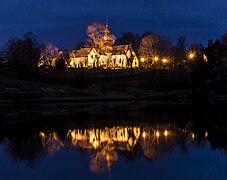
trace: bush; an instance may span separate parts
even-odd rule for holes
[[[57,60],[56,63],[56,68],[60,70],[62,70],[66,68],[66,63],[64,59],[62,58],[61,58]]]

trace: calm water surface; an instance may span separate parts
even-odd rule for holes
[[[100,104],[80,105],[37,105],[7,106],[1,107],[1,111],[2,123],[0,127],[0,179],[227,179],[227,157],[226,153],[227,145],[227,116],[225,105],[216,105],[206,106],[198,105],[194,106],[190,105],[186,105],[151,103],[146,102],[140,103],[135,103]]]

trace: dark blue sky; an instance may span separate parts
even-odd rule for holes
[[[65,47],[72,48],[76,41],[86,39],[86,29],[87,25],[93,22],[99,22],[104,23],[107,15],[109,18],[109,23],[111,31],[118,38],[122,32],[131,31],[135,33],[142,33],[146,30],[150,30],[162,35],[168,35],[174,42],[178,36],[186,36],[188,42],[201,42],[205,44],[209,38],[216,38],[223,34],[227,29],[227,4],[226,0],[111,0],[113,1],[105,0],[1,0],[0,11],[0,45],[2,45],[11,37],[19,37],[29,31],[33,32],[39,36],[40,41],[49,41],[62,48]]]

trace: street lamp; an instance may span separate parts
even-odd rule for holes
[[[193,51],[189,51],[188,54],[188,59],[193,60],[195,59],[196,55],[197,54]]]
[[[167,63],[167,59],[165,58],[163,59],[162,60],[163,63]]]
[[[192,59],[194,58],[194,54],[191,53],[189,56],[191,60]]]
[[[145,61],[144,57],[141,57],[140,60],[140,67],[143,68],[144,68],[144,61]]]

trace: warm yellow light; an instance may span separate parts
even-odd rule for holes
[[[71,135],[72,139],[75,139],[76,135],[75,134],[75,130],[71,132]]]
[[[195,134],[193,132],[192,134],[192,138],[194,139],[195,138]]]
[[[157,138],[161,135],[160,134],[158,130],[155,134]]]
[[[194,54],[192,52],[189,56],[191,59],[194,58]]]
[[[194,51],[189,51],[188,54],[188,59],[193,60],[195,58],[196,54]]]
[[[168,131],[166,129],[164,132],[164,136],[168,136]]]
[[[206,63],[208,60],[207,61],[207,57],[204,53],[203,56],[203,58]]]
[[[53,139],[56,140],[58,139],[57,132],[53,132],[52,135],[53,135]]]
[[[208,131],[206,131],[205,134],[205,138],[209,137],[208,136]]]
[[[142,134],[143,138],[147,137],[146,136],[146,133],[144,131]]]
[[[146,60],[143,58],[141,58],[141,62],[144,62]]]
[[[40,132],[39,135],[43,138],[47,137],[46,136],[44,132]]]
[[[158,61],[158,57],[157,56],[153,59],[156,61]]]
[[[163,63],[167,63],[167,59],[163,59],[162,61]]]

